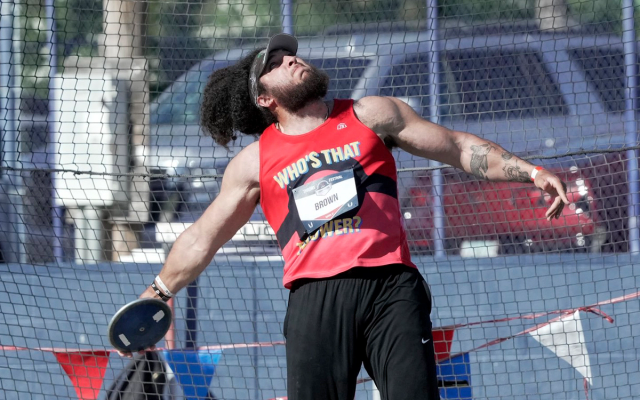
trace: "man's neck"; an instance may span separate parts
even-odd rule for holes
[[[275,126],[283,133],[289,135],[299,135],[307,133],[315,129],[326,121],[329,115],[330,105],[326,103],[323,100],[319,99],[310,103],[298,111],[294,113],[281,109],[277,113],[278,122]]]

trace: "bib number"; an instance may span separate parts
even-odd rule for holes
[[[348,170],[329,175],[294,189],[293,194],[298,213],[307,233],[311,234],[317,229],[325,223],[342,214],[357,207],[358,205],[358,199],[353,170]]]

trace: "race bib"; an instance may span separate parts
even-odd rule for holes
[[[358,205],[358,199],[353,170],[348,170],[329,175],[299,187],[293,189],[294,198],[298,212],[300,218],[305,227],[306,232],[310,234],[325,223],[342,214],[357,207]]]

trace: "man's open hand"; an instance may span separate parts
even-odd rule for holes
[[[562,213],[564,206],[570,203],[566,195],[566,184],[555,175],[547,170],[540,170],[536,176],[534,182],[535,186],[541,189],[553,197],[553,202],[546,212],[545,216],[550,222],[554,217],[558,219]]]

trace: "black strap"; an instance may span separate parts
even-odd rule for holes
[[[155,292],[161,299],[162,300],[166,302],[167,301],[172,297],[170,296],[166,296],[166,294],[157,287],[154,280],[151,285],[152,288]]]

